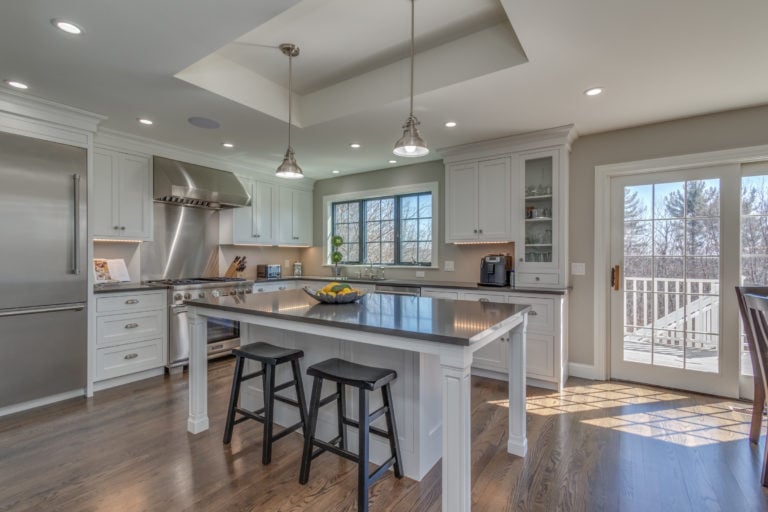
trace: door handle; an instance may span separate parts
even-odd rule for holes
[[[73,251],[72,255],[73,259],[72,274],[76,275],[80,274],[80,246],[80,186],[81,178],[79,174],[73,174],[72,176],[74,192],[73,195],[74,209],[73,220],[74,224],[73,237]]]
[[[614,265],[611,270],[611,286],[614,291],[619,291],[620,287],[620,265]]]

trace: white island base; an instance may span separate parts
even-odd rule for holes
[[[301,291],[264,293],[259,297],[203,299],[188,302],[191,343],[189,374],[189,405],[188,432],[195,434],[209,429],[207,391],[206,316],[239,320],[243,338],[252,341],[261,340],[305,350],[302,371],[311,364],[330,357],[340,357],[353,361],[397,370],[398,378],[392,389],[406,476],[419,480],[442,457],[442,511],[467,512],[471,510],[471,369],[473,352],[509,332],[509,424],[508,453],[524,457],[527,450],[525,414],[525,332],[529,307],[510,304],[490,304],[377,294],[363,298],[360,304],[338,309],[319,308]],[[334,406],[322,409],[320,434],[333,438]],[[421,311],[425,323],[403,321],[409,311]],[[383,460],[382,447],[372,439],[373,462]],[[288,411],[280,409],[278,423],[287,424],[295,421]],[[348,388],[348,415],[355,416],[353,395]],[[250,388],[246,400],[258,401],[256,388]],[[395,327],[374,326],[379,317]],[[383,306],[398,313],[382,314]],[[307,377],[304,382],[307,391],[312,382]],[[466,316],[471,322],[461,322],[460,315]],[[281,370],[279,383],[287,378]],[[360,318],[366,319],[367,325],[359,325]]]
[[[247,334],[241,329],[241,343],[263,341],[279,346],[304,350],[304,357],[300,362],[306,398],[310,396],[313,378],[306,375],[306,369],[313,364],[334,357],[361,364],[395,370],[398,376],[391,386],[405,476],[420,481],[442,456],[440,361],[438,356],[369,345],[257,326],[249,326]],[[317,437],[328,441],[338,434],[335,403],[321,408],[318,418]],[[253,410],[263,407],[262,379],[258,378],[245,382],[241,389],[242,405]],[[299,423],[299,414],[295,407],[279,402],[275,402],[275,422],[283,427]],[[391,456],[388,440],[370,435],[370,462],[381,464]],[[357,389],[346,387],[347,416],[358,419]],[[276,375],[276,384],[292,380],[290,365],[279,365]],[[346,427],[348,450],[357,452],[357,428]],[[369,392],[371,412],[381,407],[381,391]],[[335,392],[335,382],[325,382],[322,398]],[[246,373],[260,369],[260,364],[247,360]],[[383,416],[372,424],[386,431],[386,422]],[[296,397],[292,387],[277,393],[292,398]],[[335,457],[332,453],[326,457]]]

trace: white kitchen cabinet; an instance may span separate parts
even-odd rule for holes
[[[509,206],[511,190],[511,170],[509,157],[460,163],[448,165],[446,169],[446,242],[453,243],[486,241],[491,242],[512,241],[514,237],[511,213]]]
[[[270,282],[256,281],[253,286],[253,293],[262,293],[267,292],[278,291],[291,290],[297,287],[297,281],[282,281]]]
[[[312,244],[312,193],[304,190],[293,189],[286,187],[279,187],[278,194],[278,226],[277,237],[279,245],[300,245],[304,246]]]
[[[483,142],[447,148],[441,151],[446,166],[445,235],[447,243],[473,243],[511,241],[515,243],[515,271],[517,284],[533,288],[564,288],[568,286],[568,225],[566,217],[568,210],[568,157],[571,142],[577,137],[573,126],[564,126],[534,133],[524,134]]]
[[[473,363],[473,367],[502,374],[506,374],[508,370],[508,347],[509,339],[506,335],[498,339],[481,348],[474,353]],[[486,302],[507,302],[507,295],[496,293],[485,293],[461,291],[458,296],[462,300]]]
[[[106,388],[163,373],[167,358],[167,319],[166,292],[162,290],[141,291],[98,294],[95,299],[95,330],[96,334],[94,379],[97,390]]]
[[[567,295],[524,292],[490,291],[479,291],[459,289],[433,288],[422,288],[422,296],[445,299],[498,302],[530,305],[532,309],[529,311],[526,336],[526,376],[529,385],[561,390],[567,379],[568,352],[567,347],[567,320],[564,316],[567,309]],[[508,376],[508,337],[504,336],[476,352],[473,361],[473,367],[480,375],[505,380]]]
[[[223,210],[220,214],[220,243],[230,245],[311,246],[312,242],[313,225],[312,204],[313,197],[311,191],[281,186],[270,182],[239,177],[251,197],[251,207]]]
[[[458,300],[458,292],[454,290],[450,290],[435,288],[427,288],[421,287],[421,297],[429,297],[443,299]]]
[[[124,239],[150,241],[153,235],[152,208],[152,179],[150,157],[117,152],[96,147],[93,153],[93,162],[94,166],[91,205],[92,233],[94,238],[122,240]]]

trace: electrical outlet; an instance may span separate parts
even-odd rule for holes
[[[585,263],[573,263],[572,261],[571,266],[571,274],[574,275],[585,275],[586,273]]]
[[[446,271],[450,272],[454,271],[454,261],[446,260],[444,263],[444,271]]]
[[[423,271],[416,271],[416,277],[422,278],[425,277],[425,272]]]

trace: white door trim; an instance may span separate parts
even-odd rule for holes
[[[641,173],[650,173],[726,164],[740,164],[768,160],[768,145],[724,150],[596,166],[595,171],[594,254],[593,280],[594,288],[593,338],[594,342],[592,378],[606,380],[609,375],[609,327],[608,323],[609,311],[608,293],[610,256],[610,181],[612,178]]]

